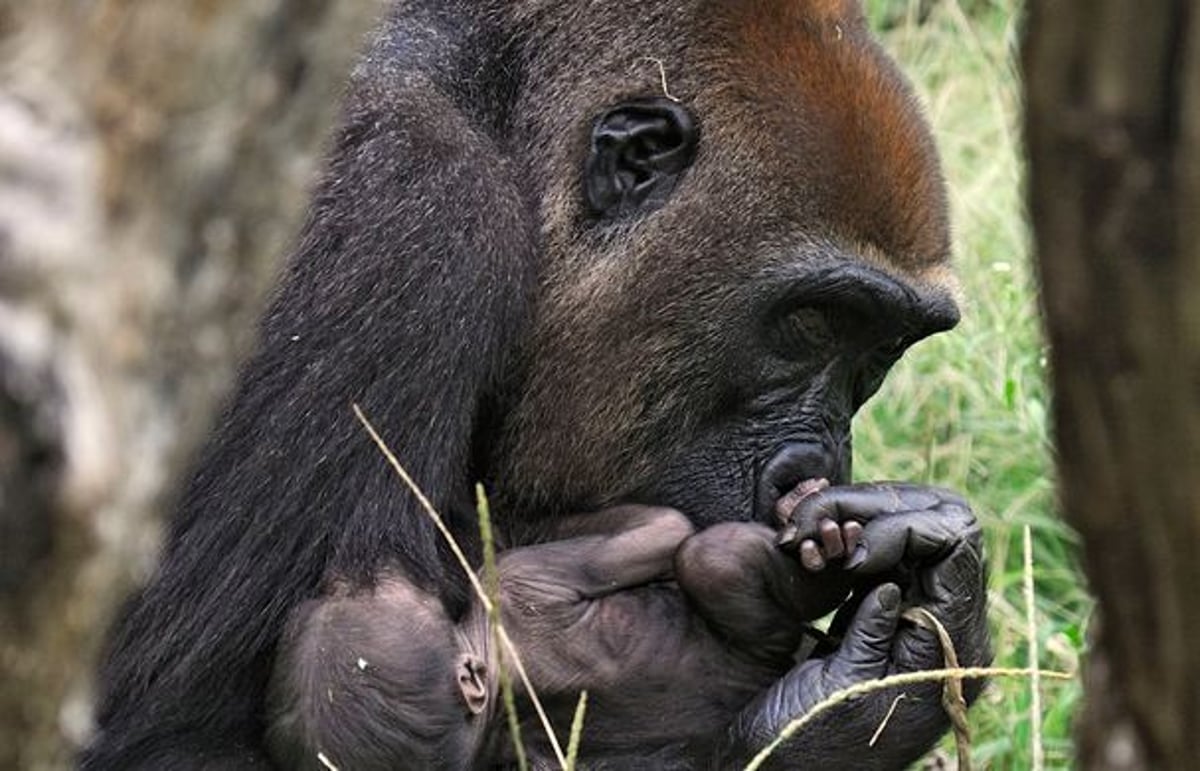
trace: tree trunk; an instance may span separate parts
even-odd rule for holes
[[[313,0],[176,0],[172,2],[33,0],[0,0],[0,768],[62,769],[90,729],[89,676],[101,638],[121,597],[151,570],[166,490],[206,426],[249,337],[262,295],[289,240],[348,68],[379,2],[329,3]]]
[[[1200,10],[1187,0],[1035,0],[1031,5],[1024,54],[1028,99],[1027,138],[1031,164],[1029,190],[1051,350],[1062,501],[1067,518],[1083,537],[1086,570],[1100,606],[1101,626],[1095,632],[1087,679],[1087,704],[1078,732],[1081,769],[1195,769],[1200,750],[1200,617],[1195,593],[1200,587]]]

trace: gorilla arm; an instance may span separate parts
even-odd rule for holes
[[[117,624],[100,677],[97,736],[82,758],[83,769],[253,769],[269,767],[262,746],[264,696],[275,646],[289,613],[333,579],[370,587],[385,565],[402,568],[407,578],[458,612],[466,605],[467,586],[432,525],[352,418],[350,403],[360,403],[469,551],[477,533],[470,496],[478,421],[506,372],[506,354],[518,338],[535,263],[526,202],[483,117],[471,113],[493,103],[486,90],[469,85],[455,72],[506,71],[488,59],[490,27],[484,18],[468,25],[437,11],[451,4],[438,0],[437,8],[420,14],[400,2],[357,72],[333,146],[328,170],[318,185],[296,253],[288,263],[262,326],[259,348],[243,369],[234,397],[180,501],[158,571]]]

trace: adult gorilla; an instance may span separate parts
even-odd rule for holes
[[[261,748],[264,690],[282,625],[292,609],[333,583],[369,586],[383,571],[400,571],[457,615],[467,607],[466,584],[428,521],[354,421],[349,404],[360,402],[469,550],[476,550],[472,482],[486,482],[506,544],[536,541],[541,521],[629,502],[671,506],[701,525],[732,519],[772,522],[778,497],[806,478],[848,482],[850,418],[910,342],[953,325],[944,189],[929,135],[900,76],[867,34],[861,10],[852,0],[412,0],[397,3],[355,74],[341,126],[300,241],[263,323],[260,343],[173,521],[160,570],[119,624],[103,679],[99,737],[82,762],[86,768],[235,769],[269,767]],[[788,763],[816,759],[857,768],[903,766],[945,728],[935,691],[928,699],[905,701],[875,749],[864,748],[892,696],[864,698],[782,749]],[[965,664],[987,658],[978,558],[927,565],[918,583],[939,598]],[[754,749],[811,681],[785,680],[731,724],[737,753]],[[933,644],[894,652],[902,669],[941,664]],[[862,489],[850,486],[822,493],[831,509],[862,507]],[[831,608],[846,589],[831,579]],[[913,535],[905,525],[891,546]]]

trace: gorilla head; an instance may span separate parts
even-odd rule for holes
[[[909,343],[955,324],[944,187],[930,136],[905,82],[869,35],[856,2],[818,2],[540,3],[522,19],[538,35],[524,44],[526,80],[515,109],[511,134],[535,181],[542,245],[531,335],[524,345],[520,392],[502,424],[490,479],[505,503],[522,511],[554,513],[592,509],[622,499],[676,506],[702,525],[729,519],[766,518],[778,493],[811,476],[846,482],[850,472],[850,419]]]

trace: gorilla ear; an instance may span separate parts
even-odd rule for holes
[[[469,653],[459,654],[456,664],[456,671],[457,683],[468,711],[471,715],[478,715],[484,712],[487,707],[489,694],[487,665],[479,658]]]
[[[590,152],[585,171],[585,195],[588,206],[594,214],[604,217],[616,217],[636,211],[656,208],[664,203],[682,175],[694,159],[699,137],[694,119],[682,105],[663,96],[622,103],[602,113],[593,123]]]

